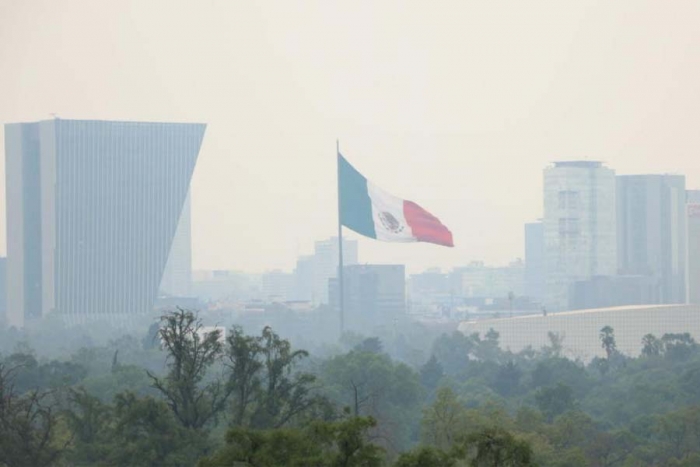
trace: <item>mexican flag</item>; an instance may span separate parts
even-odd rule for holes
[[[450,247],[454,246],[451,232],[434,216],[414,202],[395,197],[370,182],[350,164],[342,155],[338,153],[339,212],[341,224],[362,235],[384,241],[395,242],[427,242]]]

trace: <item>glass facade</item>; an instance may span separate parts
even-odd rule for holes
[[[119,315],[151,311],[184,205],[206,125],[196,124],[92,121],[55,119],[36,123],[6,125],[7,191],[8,209],[8,276],[23,271],[22,292],[8,292],[8,303],[13,305],[8,314],[10,324],[21,326],[25,318],[58,312],[77,322],[92,316]],[[37,283],[41,293],[26,292],[35,288]],[[27,250],[40,258],[28,257]],[[40,297],[39,308],[33,301]]]

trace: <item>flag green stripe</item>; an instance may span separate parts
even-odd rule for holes
[[[343,225],[360,234],[372,238],[376,238],[376,234],[373,220],[371,199],[368,193],[366,178],[359,173],[356,169],[345,160],[342,155],[338,154],[338,176],[340,203],[340,220]]]

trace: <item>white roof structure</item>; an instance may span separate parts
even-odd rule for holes
[[[641,341],[643,336],[650,333],[659,338],[665,333],[690,333],[696,340],[700,340],[700,305],[644,305],[582,310],[549,314],[545,317],[542,313],[516,317],[462,322],[458,329],[465,334],[479,333],[482,337],[491,328],[500,333],[500,343],[502,348],[517,352],[529,346],[536,350],[550,343],[547,333],[554,332],[564,336],[563,347],[564,354],[568,357],[588,361],[597,356],[606,356],[599,339],[600,330],[605,326],[610,326],[614,329],[618,351],[630,356],[636,356],[640,354],[642,346]]]

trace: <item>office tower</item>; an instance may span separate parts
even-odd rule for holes
[[[287,301],[291,299],[294,283],[294,275],[290,273],[286,273],[279,270],[265,272],[262,277],[262,288],[263,300],[273,302]]]
[[[615,179],[614,171],[595,161],[568,161],[555,163],[544,170],[544,216],[543,223],[545,254],[545,307],[549,310],[565,310],[568,306],[569,288],[574,282],[601,275],[605,276],[617,274]]]
[[[205,129],[203,124],[152,123],[72,120],[55,119],[33,123],[18,123],[5,125],[8,268],[8,321],[10,325],[23,326],[25,319],[38,318],[50,312],[61,313],[69,322],[81,322],[99,317],[113,317],[151,311],[186,198]]]
[[[545,275],[544,270],[545,263],[544,248],[544,235],[542,221],[531,223],[526,223],[524,228],[525,238],[525,295],[536,301],[542,301],[544,292]]]
[[[390,327],[406,318],[405,265],[367,265],[353,265],[344,267],[344,294],[345,306],[344,313],[346,329],[355,331],[366,332],[378,327]],[[329,294],[332,306],[337,309],[339,305],[339,291],[337,278],[332,278],[329,282]]]
[[[687,262],[687,303],[696,304],[700,304],[700,190],[688,190],[687,193]]]
[[[6,312],[7,294],[7,290],[6,286],[7,282],[6,266],[7,264],[6,257],[0,257],[0,327],[6,323]]]
[[[685,303],[686,297],[685,285],[686,261],[686,202],[685,177],[681,175],[627,175],[616,177],[617,189],[616,197],[617,207],[617,243],[618,271],[620,275],[631,276],[646,276],[657,290],[655,294],[660,303]]]
[[[314,302],[313,298],[314,274],[314,258],[311,254],[306,256],[300,256],[297,260],[296,266],[294,272],[294,282],[292,296],[292,300],[307,301]]]
[[[177,297],[188,297],[191,295],[192,273],[191,234],[191,202],[189,192],[183,205],[179,221],[177,226],[159,288],[159,293],[162,296]]]
[[[314,277],[313,296],[314,304],[328,304],[328,283],[329,279],[337,277],[338,263],[339,254],[338,251],[338,237],[333,237],[327,240],[319,241],[315,242],[314,261]],[[343,251],[344,265],[353,265],[358,263],[358,244],[356,240],[351,240],[343,239]]]

